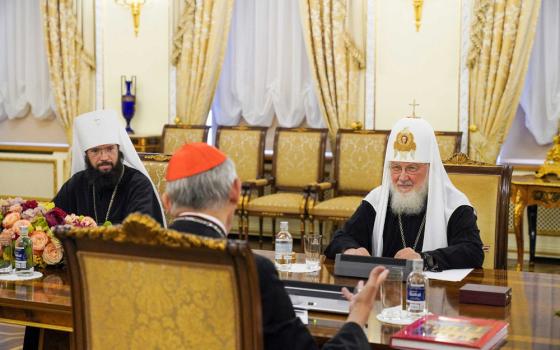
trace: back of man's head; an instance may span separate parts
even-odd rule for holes
[[[218,209],[230,202],[230,196],[233,184],[237,177],[234,164],[227,156],[217,149],[205,143],[191,143],[183,146],[173,155],[168,164],[166,176],[166,192],[171,202],[171,211],[175,212],[181,208],[189,208],[195,210]]]

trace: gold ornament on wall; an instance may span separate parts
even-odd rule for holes
[[[416,30],[418,33],[421,25],[422,12],[424,0],[413,0],[413,6],[415,18],[415,22]]]
[[[133,18],[133,23],[135,36],[138,36],[139,28],[139,23],[142,6],[146,3],[146,0],[115,0],[116,3],[122,6],[124,6],[129,7]]]

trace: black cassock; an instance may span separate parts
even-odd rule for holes
[[[286,349],[319,349],[306,326],[296,316],[291,301],[277,272],[272,262],[264,257],[254,254],[258,274],[261,298],[263,325],[264,349],[270,350],[275,349],[281,350]],[[358,324],[351,322],[347,322],[334,337],[321,348],[324,349],[371,349],[364,332]],[[168,227],[175,230],[215,238],[224,238],[225,234],[217,230],[215,225],[210,222],[204,224],[199,216],[194,217],[197,222],[189,220],[188,215],[177,219]]]
[[[475,213],[472,207],[464,205],[457,208],[450,217],[447,227],[447,235],[448,247],[437,249],[426,253],[432,256],[439,269],[468,268],[478,268],[482,266],[484,255]],[[371,204],[363,200],[351,218],[345,223],[344,227],[336,232],[331,242],[324,252],[327,257],[333,259],[337,253],[341,253],[347,249],[365,247],[372,254],[372,236],[376,213]],[[393,257],[399,250],[403,249],[403,245],[397,216],[388,207],[383,232],[383,257]],[[402,215],[403,231],[407,247],[413,247],[425,213],[425,209],[417,215]],[[419,253],[422,252],[424,233],[422,229],[415,251]]]
[[[114,224],[120,224],[130,213],[137,212],[149,215],[163,225],[162,212],[156,195],[150,181],[144,174],[137,170],[128,166],[124,166],[124,174],[118,186],[107,220]],[[90,184],[86,175],[86,171],[80,171],[72,176],[62,187],[56,196],[53,200],[56,206],[70,214],[83,215],[89,216],[95,219],[95,211],[97,212],[97,224],[103,224],[105,219],[114,188],[106,188],[102,189],[96,188],[96,209],[94,211],[93,198],[93,185]]]

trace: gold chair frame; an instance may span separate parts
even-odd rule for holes
[[[166,149],[166,135],[168,135],[170,129],[193,130],[202,130],[202,139],[192,142],[206,142],[210,126],[202,125],[180,125],[166,124],[163,128],[162,134],[161,149],[161,153],[169,154],[173,154],[176,150],[170,150]]]
[[[322,235],[322,221],[332,221],[337,224],[345,221],[351,216],[342,215],[330,216],[312,215],[311,212],[315,205],[322,200],[323,193],[328,190],[333,190],[333,198],[340,196],[359,196],[364,197],[373,187],[365,191],[353,190],[341,190],[339,187],[339,182],[341,170],[340,162],[341,160],[341,147],[344,134],[380,135],[384,135],[385,139],[383,153],[383,159],[387,145],[387,140],[390,132],[386,130],[365,130],[339,129],[336,138],[336,150],[334,156],[334,167],[332,180],[314,185],[310,189],[310,194],[307,203],[307,216],[310,221],[311,228],[311,232],[314,232],[314,219],[320,222],[320,232]],[[380,171],[379,178],[382,179],[383,169],[383,161],[378,171]]]
[[[328,133],[328,129],[294,128],[289,128],[279,127],[275,130],[274,143],[274,148],[272,164],[272,177],[264,181],[244,184],[243,192],[245,197],[244,202],[244,210],[246,218],[245,232],[245,236],[248,237],[249,225],[249,219],[251,215],[259,216],[259,243],[262,247],[263,239],[263,217],[270,217],[272,220],[272,230],[275,231],[276,221],[276,217],[282,217],[295,218],[300,220],[301,244],[303,248],[303,238],[305,234],[305,226],[307,202],[310,187],[317,183],[323,182],[325,178],[325,174],[324,170],[326,143]],[[283,186],[278,184],[276,180],[278,172],[278,148],[279,138],[283,132],[308,133],[319,133],[320,137],[318,153],[318,161],[317,178],[315,182],[307,184],[302,187]],[[299,207],[299,214],[291,214],[282,212],[260,211],[251,211],[248,205],[255,190],[259,190],[266,186],[270,186],[270,193],[274,194],[278,192],[299,192],[303,195]]]
[[[133,264],[137,261],[141,264],[146,259],[156,259],[164,264],[204,264],[204,266],[230,270],[234,276],[233,287],[238,311],[235,316],[239,323],[235,332],[239,338],[235,340],[238,349],[262,349],[263,343],[261,305],[254,300],[260,300],[259,282],[255,261],[247,242],[221,239],[215,239],[164,229],[150,217],[142,214],[131,214],[121,225],[115,226],[77,229],[59,225],[54,232],[61,239],[67,258],[71,285],[74,331],[73,341],[75,349],[91,349],[90,336],[94,331],[89,323],[90,314],[89,301],[85,296],[87,287],[82,258],[88,254],[105,254],[126,260]]]
[[[239,238],[248,239],[248,221],[245,220],[246,215],[243,207],[247,204],[248,198],[246,191],[252,184],[263,183],[268,183],[268,180],[264,178],[264,155],[267,127],[249,126],[218,126],[216,134],[216,147],[220,150],[220,142],[222,139],[224,131],[234,131],[242,133],[248,131],[259,132],[259,143],[257,151],[257,165],[256,172],[252,178],[245,179],[241,178],[242,186],[241,201],[236,210],[238,220]],[[262,196],[263,192],[263,186],[257,188],[259,196]],[[235,159],[232,159],[232,156],[228,154],[228,156],[235,164]],[[245,225],[247,225],[247,230],[245,229]],[[236,168],[239,166],[236,163]]]
[[[508,165],[494,165],[470,160],[465,154],[459,153],[444,161],[445,170],[453,181],[453,175],[470,175],[474,176],[479,175],[483,176],[488,175],[498,176],[499,179],[495,210],[495,213],[479,213],[479,215],[495,215],[496,219],[494,237],[493,248],[487,245],[482,248],[488,253],[490,249],[494,249],[494,256],[493,267],[496,269],[507,269],[508,218],[512,170],[512,167]]]

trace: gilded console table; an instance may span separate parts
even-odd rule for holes
[[[555,177],[548,177],[538,178],[533,175],[512,176],[511,199],[514,204],[514,229],[517,245],[517,266],[520,270],[523,264],[524,237],[523,236],[523,212],[527,206],[528,220],[528,227],[530,243],[530,262],[534,261],[535,256],[536,234],[537,206],[548,208],[560,207],[560,180]]]
[[[137,152],[142,152],[159,153],[161,150],[161,135],[129,135],[132,142]]]

